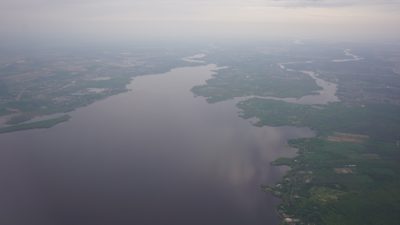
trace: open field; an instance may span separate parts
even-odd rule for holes
[[[355,134],[345,133],[335,132],[334,134],[327,137],[326,136],[326,140],[330,141],[339,142],[347,142],[358,143],[362,143],[366,141],[369,137],[366,135]]]

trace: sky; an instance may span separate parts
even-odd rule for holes
[[[128,37],[179,38],[208,37],[263,37],[272,36],[276,37],[333,38],[400,38],[400,0],[250,0],[246,1],[242,0],[0,0],[0,34],[4,37],[31,37],[50,36],[104,38]]]

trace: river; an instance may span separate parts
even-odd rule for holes
[[[211,64],[191,67],[177,68],[163,74],[136,77],[128,86],[131,91],[114,96],[77,110],[71,113],[71,120],[49,129],[25,131],[0,135],[0,179],[0,224],[28,225],[105,225],[146,224],[153,225],[256,224],[279,224],[279,219],[274,211],[279,200],[261,191],[260,184],[273,184],[281,178],[287,168],[270,166],[270,162],[278,157],[295,155],[295,151],[286,145],[288,139],[313,136],[313,132],[307,128],[281,127],[253,127],[249,121],[238,118],[238,111],[233,100],[215,104],[208,104],[203,97],[194,97],[190,90],[195,85],[203,84],[218,68]]]
[[[338,102],[341,100],[336,96],[337,88],[337,84],[332,82],[327,81],[320,78],[318,73],[314,71],[306,70],[295,70],[287,67],[287,65],[300,64],[312,64],[315,62],[311,60],[307,61],[291,62],[278,63],[279,68],[288,72],[299,72],[307,75],[311,77],[321,89],[313,94],[303,96],[299,98],[285,98],[266,96],[250,96],[235,98],[237,102],[256,97],[257,98],[276,100],[292,103],[308,105],[325,105],[334,102]],[[350,49],[344,49],[344,56],[347,58],[335,59],[329,61],[335,63],[343,63],[360,61],[365,59],[361,57],[352,53]]]

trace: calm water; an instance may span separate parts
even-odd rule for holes
[[[71,113],[72,119],[51,129],[27,131],[0,135],[0,224],[25,225],[147,225],[169,225],[278,224],[274,210],[278,200],[260,191],[260,184],[272,184],[280,179],[285,169],[268,165],[271,161],[281,156],[293,155],[295,151],[286,145],[287,139],[312,136],[310,129],[285,127],[277,128],[267,127],[259,128],[252,126],[250,122],[239,118],[233,101],[208,105],[202,97],[194,98],[189,88],[202,83],[212,75],[215,65],[175,69],[165,74],[138,77],[129,86],[132,91],[108,98]]]

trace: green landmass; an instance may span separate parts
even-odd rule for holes
[[[266,187],[265,191],[269,191],[282,199],[282,203],[278,210],[283,219],[283,224],[290,224],[290,221],[298,221],[294,224],[301,224],[354,225],[358,224],[373,225],[377,224],[396,225],[400,220],[400,166],[398,162],[400,155],[400,146],[393,143],[382,142],[370,140],[360,143],[339,142],[329,141],[322,138],[290,140],[290,145],[298,149],[298,156],[290,159],[284,158],[276,160],[275,164],[291,166],[291,170],[287,173],[281,182],[272,187]]]
[[[207,80],[205,85],[196,86],[191,89],[194,94],[206,97],[208,102],[213,103],[230,99],[237,97],[248,96],[262,96],[285,97],[292,97],[296,98],[306,95],[314,94],[321,89],[310,76],[303,73],[294,71],[290,72],[281,69],[275,59],[267,55],[255,54],[243,59],[243,55],[232,61],[223,61],[221,66],[226,66],[226,68],[218,70],[212,79]],[[214,59],[211,55],[207,60]]]
[[[289,141],[289,145],[299,150],[295,158],[280,158],[271,163],[277,166],[289,166],[290,170],[277,185],[262,187],[264,191],[270,192],[283,200],[278,209],[283,224],[354,225],[372,225],[379,224],[392,225],[399,224],[400,218],[400,91],[400,79],[394,68],[398,68],[398,61],[393,60],[400,50],[392,46],[354,45],[354,54],[362,54],[364,60],[335,63],[332,59],[343,59],[343,47],[318,43],[309,45],[291,46],[258,47],[251,50],[242,48],[232,48],[209,55],[209,58],[228,68],[220,71],[204,85],[195,87],[191,90],[196,94],[206,97],[208,102],[222,101],[235,97],[258,96],[238,102],[237,106],[240,110],[240,116],[246,119],[257,118],[256,126],[288,126],[309,127],[316,131],[316,137]],[[338,87],[337,95],[341,101],[324,105],[304,105],[275,100],[266,99],[261,97],[299,97],[315,92],[316,88],[307,79],[296,72],[304,70],[316,71],[322,79],[336,83]],[[284,65],[289,71],[280,69],[277,65],[283,62],[300,62]],[[303,63],[311,59],[313,63]]]
[[[0,128],[0,133],[16,132],[17,131],[33,129],[37,129],[50,128],[60,123],[68,121],[71,117],[68,115],[64,115],[57,118],[40,121],[34,122],[26,123],[15,125]]]
[[[22,128],[33,129],[25,124],[35,117],[46,116],[59,113],[66,113],[113,95],[128,91],[127,86],[132,78],[141,75],[163,73],[180,66],[188,66],[193,65],[180,59],[181,57],[192,54],[194,50],[170,50],[162,48],[158,49],[153,48],[133,48],[122,51],[118,50],[106,51],[95,49],[83,52],[76,50],[61,50],[54,52],[48,49],[36,52],[31,55],[25,52],[10,52],[8,57],[0,58],[0,114],[2,125],[14,125],[4,129],[4,131],[24,130]]]
[[[265,125],[274,126],[281,126],[288,125],[304,127],[309,127],[317,131],[319,135],[326,135],[335,132],[342,132],[364,134],[376,139],[382,140],[393,141],[400,138],[400,106],[388,104],[371,104],[359,106],[357,105],[348,105],[341,103],[333,103],[326,105],[304,105],[291,103],[287,103],[282,101],[257,98],[253,98],[240,102],[236,105],[241,109],[240,116],[246,119],[254,117],[259,120],[256,125],[261,126]]]
[[[337,103],[315,106],[294,104],[281,101],[253,98],[238,103],[238,107],[242,110],[240,115],[244,118],[256,117],[259,121],[256,125],[261,126],[265,125],[276,126],[290,125],[295,126],[306,126],[316,130],[317,138],[290,140],[289,144],[298,150],[298,156],[294,158],[281,158],[274,161],[273,165],[285,165],[291,168],[280,183],[271,187],[264,187],[264,191],[268,191],[282,199],[282,203],[279,207],[279,212],[283,220],[283,224],[320,224],[324,225],[397,224],[400,218],[400,166],[398,162],[400,155],[400,106],[388,104],[372,104],[360,106]]]

